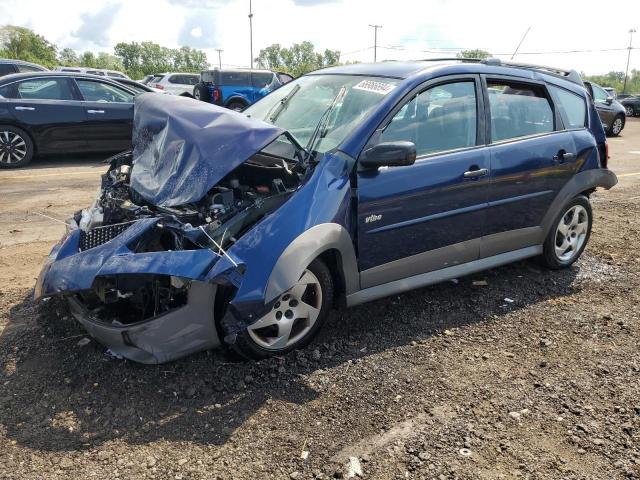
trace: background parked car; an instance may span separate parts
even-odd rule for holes
[[[116,78],[115,81],[129,88],[139,94],[140,93],[152,92],[159,93],[167,93],[160,89],[154,88],[137,81],[129,79],[120,79]]]
[[[0,59],[0,77],[15,73],[30,72],[49,71],[46,67],[36,64],[19,60],[9,59]]]
[[[29,163],[35,154],[98,152],[112,152],[121,151],[131,147],[131,136],[133,113],[133,102],[136,92],[114,81],[84,74],[59,72],[42,72],[7,75],[0,79],[0,137],[3,149],[0,155],[0,168],[10,168],[21,167]]]
[[[619,102],[624,106],[625,110],[627,116],[636,116],[640,115],[640,97],[636,96],[627,96]]]
[[[616,98],[619,101],[630,97],[639,96],[636,94],[624,93],[622,94],[618,94]]]
[[[199,81],[193,89],[193,98],[212,103],[238,111],[242,111],[247,107],[274,90],[294,79],[290,75],[283,73],[277,73],[267,70],[248,70],[244,69],[224,70],[215,69],[201,72]]]
[[[585,86],[592,97],[604,128],[607,134],[611,136],[616,136],[620,134],[624,128],[626,111],[624,106],[613,98],[608,92],[598,85],[592,82],[584,81]]]
[[[148,85],[165,91],[170,94],[192,97],[193,87],[199,82],[199,75],[186,73],[163,73],[155,76],[148,84]]]
[[[146,75],[138,82],[146,85],[156,76],[152,74],[151,74],[150,75]]]
[[[119,78],[130,79],[127,75],[121,72],[113,70],[79,67],[67,67],[59,66],[54,68],[54,71],[68,72],[75,73],[83,73],[101,76],[106,77]]]

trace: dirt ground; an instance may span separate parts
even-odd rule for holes
[[[227,479],[283,479],[340,478],[357,472],[366,479],[422,478],[427,479],[640,479],[640,120],[630,120],[621,137],[610,140],[612,169],[621,176],[619,185],[609,192],[599,191],[592,197],[595,219],[590,243],[582,259],[572,269],[552,273],[526,261],[332,314],[321,336],[303,351],[257,363],[238,362],[223,352],[206,352],[162,366],[143,366],[110,357],[100,345],[90,341],[56,300],[37,307],[29,297],[42,260],[63,231],[63,226],[36,213],[62,220],[92,200],[105,166],[98,160],[41,159],[25,170],[0,171],[0,479],[84,478]]]

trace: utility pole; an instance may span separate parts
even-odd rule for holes
[[[221,49],[214,49],[218,52],[219,64],[219,69],[221,69],[221,53],[224,51]]]
[[[370,27],[374,28],[374,64],[377,60],[377,30],[380,28],[382,28],[382,25],[375,25],[369,24]]]
[[[517,46],[514,52],[511,57],[511,60],[513,60],[520,47],[525,39],[531,28],[532,27],[528,27],[520,41]]]
[[[637,33],[635,29],[630,29],[628,33],[630,34],[630,40],[628,49],[628,53],[627,64],[625,74],[623,89],[622,93],[626,93],[626,89],[628,73],[630,58],[630,56],[632,48],[632,41],[633,33]]]
[[[249,12],[248,19],[249,17],[250,35],[250,56],[251,54],[250,68],[253,69],[253,51],[252,30],[252,20],[253,16],[252,9],[252,0],[249,0]]]

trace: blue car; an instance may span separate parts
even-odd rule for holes
[[[567,268],[579,258],[589,241],[593,217],[589,196],[597,187],[612,188],[618,179],[607,167],[607,142],[598,114],[577,73],[490,60],[360,64],[325,69],[301,77],[254,104],[242,114],[204,103],[172,96],[143,94],[135,98],[134,150],[113,157],[94,204],[70,218],[68,232],[52,251],[37,281],[35,297],[65,296],[75,317],[94,338],[122,356],[143,363],[162,363],[197,351],[226,345],[245,357],[258,359],[307,345],[322,326],[332,306],[351,306],[534,256],[551,269]]]
[[[221,70],[215,69],[201,72],[199,83],[193,88],[193,97],[198,100],[205,101],[237,111],[241,111],[265,96],[272,91],[291,81],[293,77],[285,73],[277,73],[267,70],[227,69]]]

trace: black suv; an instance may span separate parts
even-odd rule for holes
[[[19,60],[11,59],[0,59],[0,77],[10,74],[17,73],[24,73],[35,72],[48,71],[48,69],[40,65],[32,63]]]

